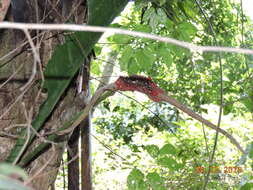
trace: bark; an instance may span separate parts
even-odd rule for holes
[[[40,92],[40,84],[38,81],[41,77],[39,67],[38,65],[34,80],[30,83],[27,91],[20,90],[28,81],[32,73],[32,69],[34,65],[34,58],[29,44],[22,45],[26,39],[22,31],[6,30],[0,30],[0,119],[0,162],[6,159],[14,145],[17,137],[18,132],[22,127],[26,128],[30,121],[35,118],[40,106],[46,98],[46,94]],[[12,1],[11,7],[6,16],[5,20],[11,21],[28,22],[51,23],[60,23],[71,19],[77,23],[82,23],[86,8],[79,0],[72,1],[72,5],[62,3],[57,0],[46,1],[42,0],[35,1],[31,0],[22,1]],[[63,151],[66,143],[62,142],[57,144],[25,168],[32,180],[32,185],[34,189],[47,190],[55,181]],[[80,109],[80,102],[76,100],[75,93],[72,85],[61,100],[46,123],[41,133],[53,130],[61,126],[63,122],[67,120]],[[42,69],[44,69],[54,50],[58,44],[63,42],[63,37],[58,32],[36,31],[30,32],[32,37],[37,37],[34,41],[38,49],[42,64]],[[31,147],[27,151],[32,151],[33,147],[44,139],[38,137]],[[67,14],[63,10],[63,6],[65,10],[73,10],[73,6],[77,9]],[[3,86],[7,79],[10,80]],[[38,173],[44,166],[44,170]],[[8,53],[14,49],[13,53]],[[72,6],[70,8],[65,6]]]
[[[81,190],[92,190],[92,186],[91,167],[91,147],[90,134],[91,128],[90,117],[90,113],[87,118],[82,122],[80,126],[81,128]],[[85,61],[85,66],[83,69],[83,91],[86,98],[88,99],[90,94],[89,92],[90,90],[89,82],[90,76],[90,63],[92,58],[92,54],[91,53]]]
[[[77,157],[79,154],[79,146],[78,148],[79,143],[80,127],[77,127],[73,132],[68,142],[68,148],[67,146],[68,154],[68,162],[70,162],[68,165],[68,190],[73,190],[71,189],[79,190],[79,174],[80,176],[79,167],[79,158]]]
[[[92,186],[91,165],[91,147],[90,134],[91,126],[90,122],[90,118],[88,116],[81,125],[82,126],[81,131],[81,153],[81,190],[92,190]]]

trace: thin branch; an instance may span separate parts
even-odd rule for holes
[[[105,91],[115,91],[116,89],[115,84],[113,83],[111,83],[97,90],[92,97],[89,102],[85,107],[82,114],[66,129],[56,132],[57,135],[63,135],[71,133],[88,115],[90,112],[90,111],[96,103],[97,101]]]
[[[44,24],[28,23],[30,24],[22,23],[1,22],[0,24],[0,28],[11,29],[18,29],[23,30],[27,29],[36,30],[54,30],[75,31],[79,31],[100,32],[109,32],[113,34],[120,34],[133,36],[147,38],[163,42],[169,43],[188,49],[192,51],[205,52],[223,52],[236,53],[249,54],[253,55],[253,50],[251,49],[239,48],[230,47],[226,47],[216,46],[218,47],[210,46],[198,46],[194,44],[178,40],[171,38],[158,36],[158,35],[141,32],[132,31],[123,29],[107,27],[95,26],[84,25],[68,24]]]
[[[5,115],[13,108],[18,101],[22,99],[24,95],[29,89],[30,88],[26,88],[25,90],[24,88],[24,92],[23,90],[20,95],[17,97],[13,103],[8,105],[6,110],[0,115],[0,120],[2,120]]]
[[[203,117],[196,113],[192,110],[179,102],[175,99],[165,94],[159,94],[158,97],[162,99],[162,100],[171,104],[177,108],[190,116],[195,119],[199,121],[209,127],[217,131],[227,137],[230,141],[233,144],[244,154],[246,154],[245,150],[244,150],[234,137],[224,130],[220,128],[219,128],[215,125],[209,121],[203,118]]]
[[[0,89],[4,87],[2,86],[5,86],[18,72],[23,68],[24,64],[23,62],[15,71],[9,78],[8,76],[8,79],[0,85]]]
[[[27,43],[28,45],[28,41],[27,41],[23,43],[14,49],[9,52],[5,54],[1,57],[0,56],[0,61],[7,59],[9,57],[17,51],[20,50],[18,51],[22,51],[22,49]],[[1,65],[1,67],[6,64],[7,63],[5,63]]]
[[[241,42],[243,46],[244,44],[244,17],[243,19],[244,15],[243,8],[243,4],[242,0],[240,0],[241,15]]]
[[[153,100],[157,102],[164,101],[169,103],[185,113],[209,127],[221,133],[228,138],[231,142],[233,144],[244,154],[246,153],[243,149],[233,136],[224,130],[218,127],[195,112],[189,108],[179,102],[173,98],[167,95],[158,87],[151,81],[151,79],[140,76],[138,77],[140,80],[139,82],[135,81],[131,84],[130,82],[128,88],[131,87],[131,89],[124,89],[122,85],[121,87],[118,81],[123,79],[128,80],[135,77],[121,77],[114,83],[109,84],[97,90],[92,97],[87,103],[85,109],[74,118],[65,125],[56,131],[50,132],[50,136],[47,138],[51,141],[58,138],[58,137],[67,135],[71,133],[88,115],[95,104],[104,93],[104,92],[109,91],[115,92],[116,91],[134,91],[136,90],[143,93],[147,95]],[[26,165],[31,159],[29,154],[23,159],[23,163],[20,165]],[[39,150],[48,145],[42,145],[42,147],[37,147],[34,152],[39,152]],[[134,78],[137,79],[137,77]],[[33,156],[34,159],[34,155]]]
[[[109,82],[111,76],[113,72],[114,67],[116,64],[114,63],[116,59],[117,55],[116,51],[111,51],[108,55],[108,56],[107,60],[103,60],[106,64],[105,63],[104,69],[102,73],[102,77],[97,89],[101,88],[103,86],[107,85]],[[105,77],[105,76],[109,76],[110,77]]]
[[[26,36],[31,47],[33,53],[34,61],[32,72],[32,73],[27,83],[22,87],[19,89],[22,91],[29,86],[35,77],[37,70],[37,63],[39,64],[41,63],[39,53],[38,53],[31,37],[27,29],[25,29],[23,30]]]
[[[31,124],[32,120],[30,115],[28,115],[24,104],[22,104],[23,108],[24,108],[24,112],[27,122],[27,128],[26,139],[21,149],[15,159],[12,164],[15,165],[16,165],[20,158],[24,152],[30,140],[31,134]]]
[[[111,152],[111,153],[120,158],[124,161],[128,163],[130,165],[132,165],[128,160],[117,153],[113,151],[111,147],[108,147],[110,146],[102,142],[99,138],[92,134],[91,134],[93,138],[97,140],[102,146]]]
[[[234,137],[224,130],[218,127],[195,112],[186,106],[182,104],[175,99],[162,92],[162,90],[157,87],[152,86],[147,83],[142,83],[144,82],[140,80],[142,79],[149,80],[151,79],[146,79],[143,77],[139,77],[141,84],[136,81],[135,81],[131,84],[130,82],[127,87],[129,89],[124,89],[124,86],[119,86],[119,83],[115,82],[107,85],[101,88],[96,91],[87,105],[81,115],[79,115],[77,119],[66,129],[56,132],[57,135],[65,135],[71,133],[88,115],[90,111],[102,94],[106,91],[119,91],[123,90],[132,91],[136,90],[143,93],[148,95],[150,99],[157,102],[160,101],[164,101],[169,103],[185,113],[209,127],[217,131],[227,137],[230,141],[233,144],[244,154],[246,154],[244,150]],[[160,89],[159,93],[155,96],[147,93],[151,92],[153,92],[157,90],[158,89]],[[121,77],[117,80],[120,80],[121,78],[129,79],[126,77]],[[151,81],[152,85],[154,85],[155,84]],[[142,86],[142,85],[146,85],[147,86]]]
[[[220,101],[218,119],[217,128],[220,128],[221,121],[223,109],[223,72],[223,68],[221,58],[221,54],[219,51],[218,58],[219,62],[220,80]],[[208,170],[203,186],[203,190],[205,190],[208,183],[211,170],[211,166],[213,163],[213,161],[215,153],[217,146],[219,133],[217,129],[216,131],[214,143],[213,149],[211,155],[210,157],[209,155],[209,165]],[[201,12],[206,22],[207,22],[213,37],[215,45],[216,46],[218,45],[215,32],[212,24],[206,14],[204,9],[202,7],[198,0],[195,0],[195,1]]]

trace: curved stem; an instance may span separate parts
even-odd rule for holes
[[[244,150],[236,139],[230,134],[226,131],[220,128],[219,128],[215,125],[209,121],[203,118],[203,117],[196,113],[192,110],[186,106],[182,104],[175,99],[165,94],[159,94],[158,96],[164,101],[169,103],[187,114],[193,118],[204,124],[209,127],[217,131],[227,137],[230,141],[233,144],[244,154],[246,154],[245,150]]]

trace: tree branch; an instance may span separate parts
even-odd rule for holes
[[[115,83],[112,83],[98,89],[87,104],[84,110],[76,115],[73,119],[68,122],[61,128],[57,131],[50,134],[47,138],[50,141],[61,141],[64,136],[68,135],[85,119],[86,119],[90,111],[97,102],[103,96],[106,91],[112,92],[119,91],[138,91],[143,93],[147,95],[152,100],[157,102],[164,101],[169,103],[198,121],[215,130],[222,134],[229,139],[231,143],[237,147],[244,155],[247,152],[242,148],[237,140],[230,134],[224,130],[218,127],[195,112],[168,95],[153,82],[149,76],[149,78],[141,76],[136,76],[124,77],[119,77]],[[20,161],[19,165],[23,167],[26,166],[48,148],[49,148],[51,144],[47,142],[44,142],[34,149],[34,151],[30,153],[26,156]]]
[[[233,145],[234,144],[243,154],[247,154],[246,153],[245,151],[233,136],[221,128],[218,127],[209,121],[203,118],[203,117],[196,113],[192,110],[179,102],[175,99],[169,96],[164,94],[160,94],[159,97],[160,98],[164,101],[169,103],[177,108],[190,116],[195,119],[207,126],[213,129],[227,137]]]
[[[209,121],[205,119],[200,115],[194,112],[193,110],[182,104],[175,99],[169,96],[152,81],[150,77],[146,78],[142,76],[132,76],[128,77],[121,77],[114,83],[109,84],[97,90],[90,101],[85,108],[83,112],[72,124],[69,128],[60,131],[55,134],[62,135],[67,134],[73,131],[74,128],[76,127],[88,116],[89,112],[99,99],[102,94],[106,91],[118,91],[116,90],[125,91],[137,91],[141,92],[145,94],[152,100],[157,102],[164,101],[169,103],[198,121],[213,129],[227,137],[230,141],[233,144],[244,154],[246,154],[245,150],[244,150],[233,136],[224,130],[218,127]]]
[[[251,49],[239,48],[215,46],[198,46],[194,44],[174,39],[173,38],[163,37],[156,35],[148,33],[132,31],[123,29],[107,27],[95,26],[84,25],[68,24],[51,24],[21,23],[1,22],[0,24],[0,28],[11,29],[18,29],[23,30],[27,29],[38,30],[54,30],[75,31],[81,31],[98,32],[102,33],[103,32],[109,32],[113,34],[120,34],[133,36],[147,38],[155,40],[172,44],[188,49],[192,51],[203,52],[225,52],[236,53],[249,54],[253,55],[253,50]]]

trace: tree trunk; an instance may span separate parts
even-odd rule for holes
[[[90,114],[86,119],[86,120],[82,122],[80,126],[81,128],[81,176],[81,190],[92,190],[91,165],[91,146],[90,135],[91,127],[90,118]],[[90,94],[90,85],[89,81],[90,75],[89,70],[90,72],[90,63],[92,58],[92,54],[90,54],[85,61],[85,65],[83,69],[83,91],[86,98],[88,99]]]
[[[39,53],[41,61],[41,65],[37,65],[36,72],[33,71],[34,67],[34,57],[29,43],[23,44],[27,39],[22,31],[10,30],[0,30],[0,122],[0,162],[5,160],[9,154],[15,143],[17,138],[16,134],[23,128],[27,128],[32,131],[29,126],[38,112],[40,106],[46,98],[46,94],[41,92],[39,80],[43,77],[41,74],[52,54],[56,45],[63,42],[64,38],[59,32],[35,31],[30,32]],[[83,23],[86,6],[82,4],[81,0],[68,1],[64,0],[60,1],[56,0],[47,1],[37,0],[12,0],[11,5],[6,16],[5,20],[20,22],[55,23],[60,23],[72,20],[77,23]],[[31,182],[34,189],[47,190],[54,184],[60,163],[63,151],[65,147],[65,141],[55,145],[48,151],[42,155],[31,164],[25,168],[30,176]],[[59,127],[74,114],[80,109],[80,102],[75,99],[75,91],[72,86],[68,90],[47,121],[41,133],[50,131]],[[44,140],[41,135],[28,150],[28,153],[37,144]]]

